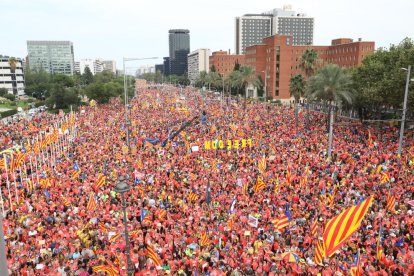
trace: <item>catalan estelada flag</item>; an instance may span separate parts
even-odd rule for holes
[[[201,235],[199,243],[200,247],[205,246],[209,244],[209,241],[206,231],[203,231],[203,233]]]
[[[146,256],[150,258],[154,263],[157,266],[161,266],[161,263],[157,254],[154,249],[151,245],[147,244],[146,246],[147,252]]]
[[[92,187],[94,190],[98,190],[104,185],[106,178],[104,174],[100,174],[98,177],[98,178],[94,184],[93,183]]]
[[[376,248],[376,253],[378,261],[381,262],[383,254],[382,243],[382,232],[383,230],[381,226],[378,234],[378,236]]]
[[[96,210],[97,206],[98,206],[96,200],[95,201],[95,196],[93,192],[91,192],[89,198],[87,205],[87,210],[92,211]]]
[[[358,250],[356,257],[355,257],[353,265],[352,265],[350,270],[351,274],[351,276],[361,276],[361,269],[360,254],[360,250]]]
[[[393,213],[395,213],[395,206],[396,200],[395,196],[391,195],[391,193],[389,193],[387,197],[386,209],[389,211]]]
[[[265,185],[264,181],[258,176],[254,189],[254,192],[257,193],[263,189],[264,189]]]
[[[119,271],[115,267],[108,265],[97,265],[99,266],[95,266],[92,268],[93,272],[97,273],[102,272],[106,273],[110,276],[115,276],[119,275]]]
[[[371,196],[366,199],[357,205],[346,209],[340,213],[340,214],[329,220],[326,224],[323,236],[323,239],[326,250],[325,255],[331,257],[346,241],[354,232],[358,230],[363,219],[373,201],[373,196]]]

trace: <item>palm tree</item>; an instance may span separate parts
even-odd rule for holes
[[[299,65],[302,70],[304,71],[306,77],[308,78],[314,74],[315,73],[318,59],[318,55],[316,51],[311,48],[307,48],[302,55]]]
[[[210,91],[210,85],[217,89],[218,86],[221,85],[222,81],[221,76],[216,72],[210,72],[209,74],[208,72],[209,88]]]
[[[332,103],[340,107],[346,104],[352,104],[355,96],[354,90],[352,88],[352,79],[351,75],[337,65],[333,64],[329,64],[318,71],[317,75],[314,76],[309,79],[306,93],[309,100],[319,100],[328,104],[329,124],[329,137],[328,158],[331,158],[332,144],[333,120]]]
[[[300,74],[293,76],[290,80],[289,91],[290,89],[290,94],[291,98],[293,96],[295,100],[295,120],[296,128],[298,125],[298,104],[300,99],[303,95],[305,90],[305,81],[302,75]]]
[[[304,51],[300,60],[299,66],[303,71],[305,73],[306,79],[308,79],[315,73],[317,66],[318,59],[318,55],[316,51],[311,48],[309,48]],[[307,125],[309,125],[310,121],[309,103],[309,99],[307,99]]]

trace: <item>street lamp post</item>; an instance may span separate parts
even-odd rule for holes
[[[126,68],[125,63],[129,61],[136,61],[154,59],[158,59],[158,57],[140,58],[129,58],[123,57],[123,64],[124,82],[124,89],[125,107],[125,125],[127,125],[128,119],[128,114],[127,116],[128,110],[128,102],[127,87]],[[127,130],[127,140],[128,152],[130,151],[129,134],[129,130]]]
[[[115,192],[120,193],[121,195],[121,205],[123,209],[123,213],[124,231],[126,246],[126,250],[125,254],[127,259],[127,274],[128,276],[132,276],[135,270],[130,257],[130,247],[128,231],[127,224],[126,209],[126,205],[125,198],[124,194],[130,190],[130,187],[123,176],[121,176],[120,175],[118,184],[114,187]]]
[[[265,71],[260,71],[266,74],[265,75],[264,89],[265,103],[267,100],[267,70],[263,70]]]
[[[408,91],[410,79],[411,69],[411,65],[409,65],[408,68],[400,68],[403,70],[407,71],[407,74],[406,83],[404,96],[403,109],[401,124],[399,140],[398,151],[398,155],[401,155],[404,132],[405,123],[407,106]]]

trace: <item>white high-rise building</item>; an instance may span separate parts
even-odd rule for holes
[[[300,14],[293,11],[290,5],[286,5],[281,9],[276,9],[260,14],[247,14],[240,17],[236,17],[235,22],[235,48],[236,54],[245,54],[246,47],[257,44],[261,44],[263,38],[276,34],[283,35],[292,35],[293,41],[293,45],[313,45],[314,27],[314,18],[301,13]]]
[[[102,61],[95,59],[97,60],[89,59],[81,59],[79,63],[79,73],[82,74],[84,73],[86,67],[88,67],[93,75],[95,75],[95,74],[103,71],[104,69]],[[75,67],[77,70],[77,65],[75,61]]]
[[[22,59],[16,58],[12,58],[5,56],[0,55],[0,88],[6,88],[9,94],[20,95],[24,95],[24,87],[25,89],[24,80],[24,76],[22,64]]]
[[[204,71],[209,72],[209,63],[210,49],[202,48],[194,51],[188,54],[188,67],[187,71],[188,73],[188,78],[192,84],[193,83],[194,83],[199,76],[200,72]]]

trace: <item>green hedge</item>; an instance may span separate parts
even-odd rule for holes
[[[45,102],[41,101],[40,102],[36,102],[35,105],[35,107],[39,107],[45,105]]]
[[[2,112],[0,112],[2,118],[8,117],[16,114],[17,113],[17,109],[11,109],[13,110],[9,110]]]

